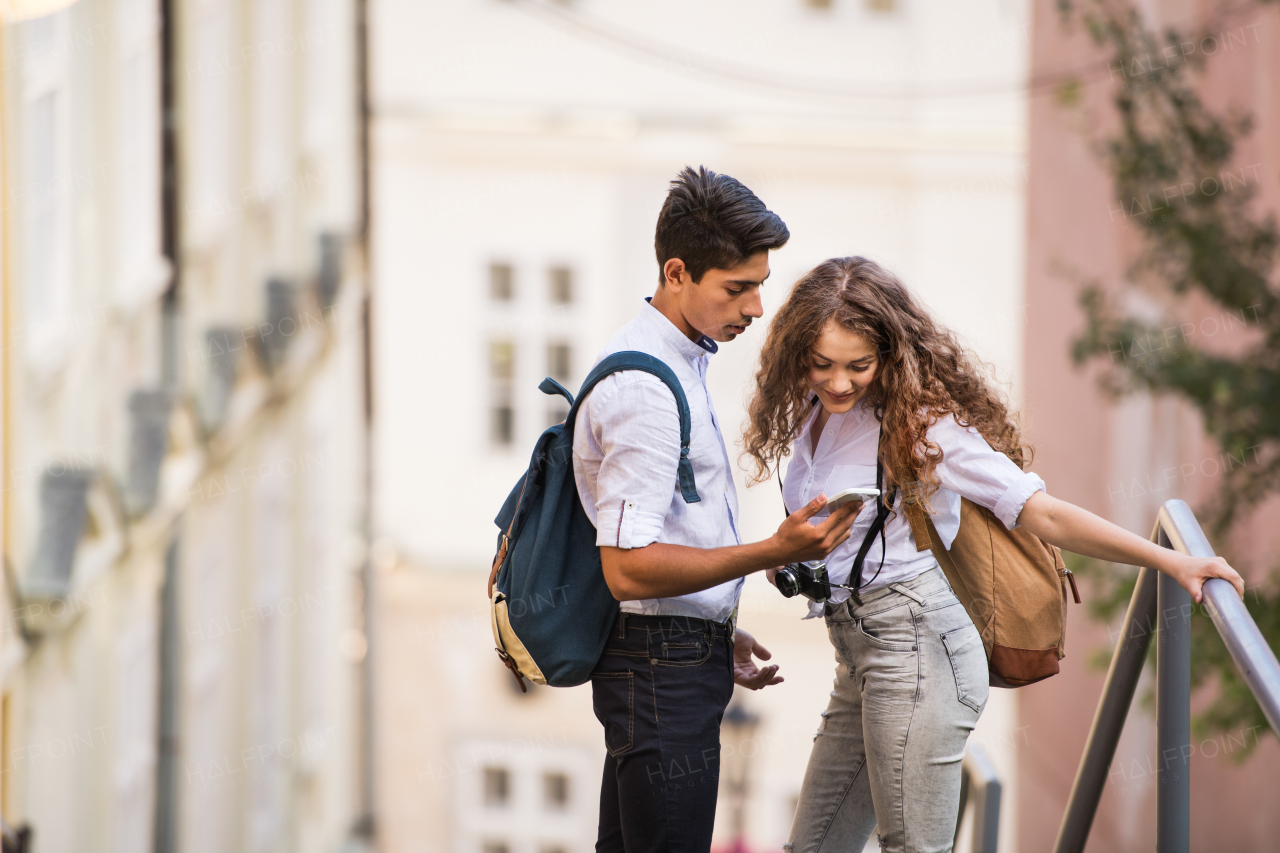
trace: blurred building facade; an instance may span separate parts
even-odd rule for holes
[[[575,388],[603,344],[655,288],[652,230],[668,182],[682,166],[704,164],[742,179],[791,225],[793,241],[775,256],[764,303],[770,315],[798,275],[828,256],[864,253],[894,270],[990,361],[1021,404],[1050,491],[1142,531],[1162,496],[1202,497],[1206,483],[1178,483],[1168,495],[1136,493],[1134,477],[1208,455],[1195,421],[1177,407],[1139,398],[1112,409],[1065,360],[1076,309],[1053,265],[1068,256],[1105,280],[1120,277],[1133,235],[1117,224],[1085,137],[1047,98],[1021,95],[1028,75],[1055,72],[1086,49],[1059,31],[1051,5],[1000,3],[970,7],[885,0],[797,0],[728,4],[379,0],[372,4],[372,217],[362,220],[357,0],[81,0],[67,10],[0,28],[0,186],[3,190],[3,489],[6,619],[0,638],[0,810],[11,824],[30,824],[40,851],[357,849],[373,829],[383,851],[570,853],[592,849],[602,747],[587,688],[519,692],[492,652],[483,583],[493,551],[493,517],[538,433],[564,410],[535,387],[548,374]],[[725,732],[725,775],[746,780],[742,790],[724,788],[715,844],[774,850],[784,840],[833,666],[824,630],[755,577],[745,590],[741,622],[773,650],[788,682],[744,697]],[[1108,636],[1075,609],[1064,675],[1026,691],[996,691],[975,737],[995,759],[1006,785],[1002,851],[1046,849],[1052,841],[1101,683],[1085,662]],[[1275,788],[1274,742],[1240,771],[1225,740],[1218,759],[1194,763],[1192,830],[1206,847],[1268,850],[1276,817],[1253,794]],[[1092,844],[1105,851],[1146,845],[1152,834],[1151,722],[1135,711],[1121,746],[1125,767],[1102,804]],[[1276,53],[1261,48],[1232,55],[1210,75],[1208,92],[1246,104],[1260,121],[1250,146],[1277,136]],[[737,433],[764,329],[758,327],[717,355],[710,385],[729,440]],[[773,483],[741,492],[746,538],[768,536],[783,513]],[[369,352],[362,233],[371,220],[377,297]],[[1275,206],[1276,163],[1257,153],[1263,203]],[[1259,16],[1254,46],[1277,38],[1274,16]],[[1274,544],[1261,526],[1243,534],[1258,555]]]
[[[30,825],[39,851],[335,851],[360,838],[365,801],[361,674],[368,646],[360,614],[366,511],[361,182],[355,2],[348,0],[82,0],[50,15],[3,22],[2,132],[3,186],[3,498],[6,610],[0,668],[2,702],[0,807],[8,823]]]
[[[1094,144],[1115,128],[1113,96],[1125,89],[1136,93],[1148,76],[1131,67],[1119,71],[1078,26],[1065,27],[1057,4],[1044,0],[1033,5],[1032,76],[1040,82],[1029,103],[1027,295],[1024,413],[1029,438],[1037,447],[1035,466],[1056,494],[1141,535],[1149,535],[1162,502],[1179,497],[1199,509],[1220,489],[1224,457],[1203,431],[1197,412],[1177,399],[1138,395],[1114,401],[1098,390],[1099,366],[1077,371],[1069,361],[1070,344],[1084,326],[1078,281],[1097,281],[1114,294],[1129,280],[1129,267],[1141,248],[1136,207],[1120,205]],[[1266,5],[1219,6],[1160,1],[1138,4],[1147,28],[1208,34],[1184,45],[1184,56],[1206,62],[1199,89],[1207,107],[1216,114],[1252,113],[1255,130],[1240,141],[1235,161],[1261,212],[1280,210],[1280,164],[1274,155],[1280,134],[1280,56],[1274,48],[1280,37],[1280,14]],[[1092,655],[1113,645],[1120,625],[1092,622],[1084,608],[1070,609],[1069,653],[1060,676],[1018,693],[1027,742],[1019,754],[1019,850],[1051,849],[1102,688],[1105,670],[1088,664]],[[1273,736],[1246,728],[1192,735],[1190,845],[1193,850],[1268,851],[1276,848],[1280,816],[1272,806],[1280,775],[1280,751]],[[1158,757],[1153,713],[1140,702],[1133,703],[1090,837],[1091,852],[1149,849],[1154,843]],[[1274,498],[1224,542],[1214,542],[1251,585],[1266,581],[1280,544],[1274,521],[1278,507]],[[1192,300],[1171,310],[1196,329],[1190,342],[1213,351],[1231,351],[1249,332],[1245,325]],[[1081,83],[1079,104],[1064,106],[1050,82],[1071,78]],[[1127,358],[1160,357],[1164,354],[1135,355],[1131,341],[1114,351],[1112,369],[1124,369]],[[1143,293],[1149,312],[1166,309],[1159,293]],[[1258,749],[1241,765],[1246,747]]]
[[[1023,5],[788,0],[782,3],[426,2],[379,0],[371,6],[373,268],[379,412],[376,429],[378,532],[388,557],[380,577],[379,746],[380,833],[387,850],[471,853],[582,853],[593,848],[603,747],[587,687],[519,693],[493,652],[484,587],[497,533],[492,521],[541,429],[563,418],[564,406],[536,389],[547,374],[575,389],[613,331],[633,317],[658,282],[652,231],[669,182],[684,165],[701,165],[739,177],[790,225],[792,242],[775,256],[764,296],[767,320],[799,276],[823,258],[862,253],[894,270],[995,366],[1017,396],[1022,362],[1025,113],[1021,91],[1029,45]],[[787,683],[738,698],[743,712],[725,732],[726,775],[745,774],[743,809],[723,786],[715,844],[728,845],[740,831],[749,849],[777,849],[786,839],[810,746],[830,689],[834,657],[820,621],[801,622],[803,610],[754,577],[746,587],[740,622],[774,652]],[[758,326],[714,356],[709,382],[728,441],[736,441],[764,329]],[[996,691],[977,734],[1014,790],[1021,733],[1012,695]],[[783,517],[776,482],[741,491],[744,539],[767,537]],[[1004,812],[1009,840],[1018,816]]]

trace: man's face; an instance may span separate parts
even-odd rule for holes
[[[767,250],[760,250],[732,269],[709,269],[698,283],[694,284],[687,270],[680,268],[678,284],[669,278],[666,286],[672,289],[684,318],[694,330],[717,342],[732,341],[756,319],[764,315],[759,290],[770,274]]]

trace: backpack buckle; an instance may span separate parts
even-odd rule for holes
[[[527,693],[527,688],[524,682],[524,677],[511,656],[501,649],[495,647],[495,650],[504,664],[511,672],[515,678],[522,693]]]

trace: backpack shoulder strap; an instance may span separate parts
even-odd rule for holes
[[[675,398],[680,418],[680,457],[677,470],[679,487],[685,503],[700,502],[700,497],[697,492],[692,464],[689,458],[691,434],[691,417],[686,397],[679,380],[669,366],[654,356],[636,351],[621,351],[605,358],[594,367],[584,381],[566,419],[566,425],[571,427],[581,404],[596,384],[613,373],[630,370],[647,372],[664,382]]]
[[[904,495],[903,506],[916,547],[917,552],[931,549],[930,529],[934,526],[932,520],[924,505],[923,499],[917,494]]]

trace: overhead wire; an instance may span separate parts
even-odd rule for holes
[[[781,75],[750,66],[688,52],[605,21],[578,9],[545,0],[515,0],[518,7],[561,21],[577,35],[625,49],[632,53],[723,81],[778,95],[841,100],[906,101],[976,98],[1051,92],[1072,83],[1088,83],[1114,75],[1114,68],[1107,59],[1096,60],[1067,71],[1055,71],[1031,77],[1022,83],[1006,80],[958,83],[952,86],[897,88],[890,86],[863,88],[832,84],[816,79]],[[1225,25],[1245,9],[1258,7],[1254,1],[1224,7],[1201,19],[1197,29],[1203,33],[1204,27]]]

